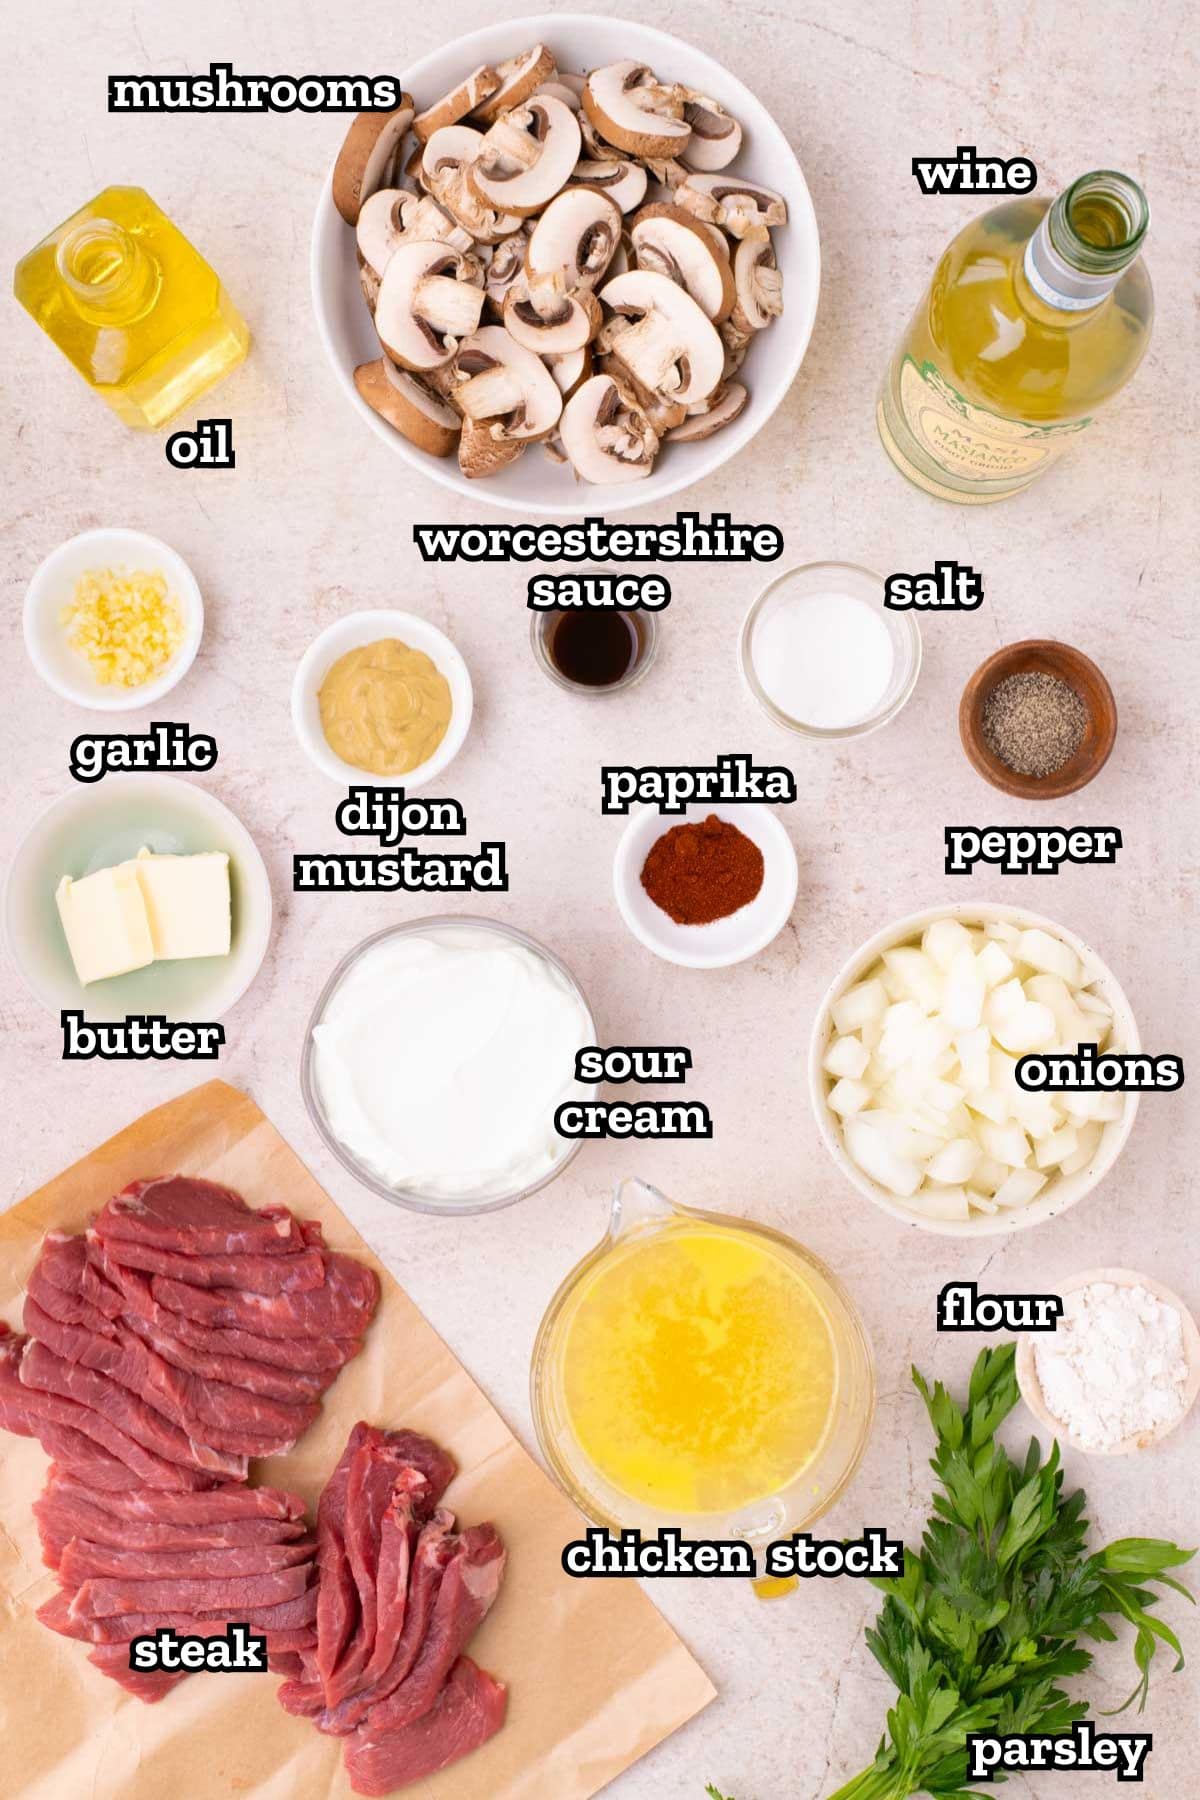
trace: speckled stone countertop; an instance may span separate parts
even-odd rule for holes
[[[48,694],[24,658],[19,605],[31,570],[55,543],[89,526],[123,522],[163,536],[189,559],[206,594],[208,627],[197,665],[160,714],[216,735],[221,760],[207,784],[245,820],[268,862],[277,910],[271,951],[252,991],[229,1016],[220,1073],[248,1087],[526,1440],[532,1441],[526,1386],[530,1344],[552,1289],[601,1232],[613,1179],[636,1171],[687,1202],[747,1213],[794,1234],[835,1268],[861,1308],[878,1354],[879,1412],[861,1472],[821,1529],[850,1536],[869,1523],[912,1537],[927,1513],[929,1437],[908,1364],[960,1384],[979,1340],[935,1337],[934,1295],[950,1277],[1022,1292],[1103,1262],[1143,1268],[1200,1300],[1192,1217],[1195,1120],[1184,1094],[1146,1098],[1119,1167],[1078,1210],[1029,1234],[968,1246],[895,1227],[844,1184],[819,1143],[804,1088],[804,1055],[816,1000],[846,956],[889,919],[947,898],[990,897],[1043,910],[1094,943],[1128,991],[1148,1049],[1196,1056],[1197,508],[1195,38],[1182,0],[1154,6],[997,5],[665,2],[652,18],[723,59],[769,106],[798,149],[820,220],[824,274],[816,332],[795,389],[754,444],[685,503],[783,527],[786,563],[842,558],[887,572],[954,557],[983,571],[987,598],[979,612],[926,618],[920,685],[898,723],[846,748],[809,747],[774,730],[739,686],[734,653],[739,620],[763,578],[753,566],[678,568],[653,674],[625,698],[583,705],[548,684],[529,654],[524,568],[424,567],[412,547],[412,522],[500,516],[437,491],[369,436],[336,390],[310,316],[306,251],[315,200],[342,129],[331,116],[108,116],[107,73],[197,71],[216,58],[253,73],[391,69],[519,5],[468,0],[409,13],[374,0],[343,8],[171,0],[96,10],[77,0],[18,0],[6,48],[4,267],[106,182],[144,182],[211,259],[252,325],[253,355],[218,397],[235,421],[236,471],[184,474],[109,417],[12,302],[4,310],[4,855],[67,784],[67,746],[79,730],[107,725]],[[695,1060],[687,1092],[713,1109],[711,1143],[586,1146],[566,1176],[517,1209],[456,1224],[397,1211],[358,1188],[324,1150],[304,1111],[296,1078],[301,1036],[314,996],[337,958],[378,925],[426,910],[416,899],[291,894],[292,851],[337,849],[331,787],[300,757],[287,704],[294,664],[317,630],[350,609],[410,605],[450,632],[474,673],[477,716],[452,778],[472,835],[506,840],[512,888],[488,909],[550,943],[579,974],[608,1042],[687,1043]],[[944,241],[978,209],[974,197],[920,197],[909,160],[960,145],[1034,158],[1047,191],[1094,166],[1128,168],[1150,193],[1158,321],[1146,365],[1084,445],[1025,496],[990,509],[948,508],[912,489],[891,469],[874,435],[875,389],[892,344]],[[741,1583],[658,1582],[652,1593],[719,1687],[719,1701],[610,1788],[615,1800],[701,1800],[706,1780],[741,1800],[818,1800],[871,1758],[893,1692],[862,1645],[876,1592],[843,1579],[764,1606]],[[599,816],[599,761],[703,763],[734,749],[793,768],[800,797],[782,815],[800,856],[800,894],[789,928],[756,961],[724,972],[689,972],[655,960],[626,934],[611,898],[610,865],[621,822]],[[1116,868],[1067,867],[1053,878],[945,877],[941,834],[946,823],[1019,823],[1030,815],[980,783],[958,747],[956,701],[972,668],[1001,643],[1054,634],[1094,655],[1112,681],[1122,720],[1113,760],[1085,796],[1039,809],[1038,823],[1119,825],[1126,839]],[[0,995],[6,1157],[1,1203],[17,1198],[119,1126],[201,1077],[185,1065],[63,1065],[56,1028],[6,965]],[[1200,1418],[1149,1459],[1065,1459],[1088,1490],[1098,1538],[1147,1533],[1196,1542]],[[1178,1800],[1197,1789],[1200,1629],[1181,1602],[1169,1609],[1194,1653],[1185,1675],[1155,1670],[1146,1800]],[[1086,1689],[1099,1711],[1132,1686],[1128,1643],[1103,1649]],[[1005,1790],[1043,1800],[1097,1800],[1103,1777],[1060,1774]]]

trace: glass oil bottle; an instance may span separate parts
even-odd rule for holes
[[[1153,314],[1152,284],[1139,255],[1150,217],[1141,188],[1126,175],[1105,170],[1084,175],[1051,203],[1031,198],[1013,199],[976,218],[947,248],[887,372],[876,416],[884,446],[901,472],[929,494],[969,504],[994,500],[1025,489],[1092,421],[1094,414],[1132,378],[1149,343]]]
[[[249,346],[249,331],[212,268],[142,188],[114,186],[104,190],[22,257],[13,276],[16,297],[68,359],[129,427],[158,430],[243,361]]]

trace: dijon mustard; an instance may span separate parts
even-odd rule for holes
[[[429,656],[391,637],[355,648],[342,656],[330,667],[317,694],[322,731],[332,751],[347,763],[375,776],[397,776],[409,773],[430,759],[447,732],[453,708],[449,684]]]

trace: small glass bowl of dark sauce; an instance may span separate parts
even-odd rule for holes
[[[585,606],[534,612],[531,623],[531,642],[536,659],[545,673],[559,686],[574,693],[589,696],[615,693],[629,688],[643,677],[654,659],[657,643],[657,620],[655,614],[641,609],[630,611],[613,606]]]

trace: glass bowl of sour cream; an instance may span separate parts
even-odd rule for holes
[[[913,692],[921,664],[921,635],[911,612],[885,608],[883,578],[855,565],[827,562],[796,567],[777,575],[757,597],[746,615],[738,645],[742,676],[757,703],[777,725],[812,740],[839,740],[872,732],[896,717]]]
[[[562,1173],[583,1142],[561,1136],[555,1125],[560,1105],[595,1099],[598,1087],[575,1079],[577,1051],[598,1041],[592,1011],[574,977],[555,955],[527,934],[493,920],[463,914],[416,919],[383,929],[362,941],[334,969],[312,1010],[301,1058],[301,1090],[313,1124],[333,1155],[360,1183],[386,1199],[421,1212],[463,1214],[499,1209],[540,1189]]]

